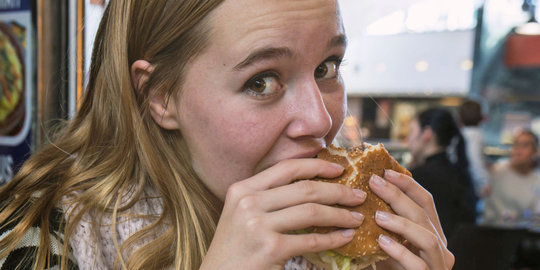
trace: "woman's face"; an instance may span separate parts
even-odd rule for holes
[[[211,32],[208,48],[190,63],[181,92],[172,103],[180,129],[187,143],[193,159],[193,167],[210,190],[223,200],[227,190],[232,183],[249,177],[266,169],[284,159],[314,157],[320,149],[331,143],[343,122],[346,98],[338,69],[345,50],[344,30],[337,9],[337,0],[284,0],[278,1],[256,0],[227,0],[210,14]]]
[[[422,154],[422,150],[425,146],[425,143],[422,138],[422,134],[423,132],[418,121],[419,120],[414,120],[410,122],[409,133],[406,140],[409,151],[413,157],[413,159],[416,159],[421,158]]]

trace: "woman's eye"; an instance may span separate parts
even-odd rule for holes
[[[263,73],[255,76],[246,82],[244,86],[244,92],[250,95],[258,97],[265,97],[274,95],[278,93],[282,90],[283,86],[280,82],[277,74],[273,73]]]
[[[339,68],[341,61],[340,59],[328,59],[316,68],[314,74],[315,78],[320,79],[327,79],[336,78],[339,74]]]

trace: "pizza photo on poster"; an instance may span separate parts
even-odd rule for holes
[[[0,135],[5,136],[16,136],[21,130],[23,126],[25,118],[25,72],[24,61],[22,52],[23,48],[21,42],[24,44],[25,32],[25,28],[14,22],[9,24],[5,22],[0,21]]]
[[[33,134],[32,129],[33,113],[32,99],[35,84],[32,79],[35,72],[33,57],[34,38],[33,37],[34,27],[32,23],[31,0],[0,0],[0,185],[10,181],[20,167],[30,154],[33,146]]]

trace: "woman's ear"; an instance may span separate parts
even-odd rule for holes
[[[434,139],[434,135],[433,131],[430,126],[427,126],[423,129],[421,137],[423,142],[427,142],[426,143]]]
[[[136,91],[140,91],[149,78],[154,69],[154,66],[147,61],[145,60],[137,60],[132,64],[131,69],[131,76],[132,84]]]
[[[176,108],[174,99],[169,99],[168,96],[161,92],[154,89],[149,89],[149,105],[150,113],[155,122],[164,129],[173,130],[179,129],[177,118]],[[147,61],[143,60],[136,60],[131,67],[131,72],[132,84],[136,91],[140,91],[144,85],[149,79],[151,74],[154,70],[154,66]]]

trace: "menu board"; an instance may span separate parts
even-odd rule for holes
[[[32,144],[32,134],[31,127],[33,107],[32,98],[34,87],[32,78],[34,70],[33,61],[33,30],[30,0],[0,0],[0,185],[10,180],[30,153]]]

